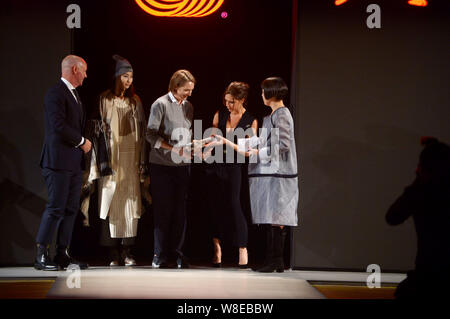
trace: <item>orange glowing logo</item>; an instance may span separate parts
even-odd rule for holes
[[[218,10],[225,0],[135,0],[142,10],[154,16],[169,17],[203,17],[211,14]]]
[[[338,6],[348,1],[349,0],[335,0],[335,5]]]
[[[416,6],[420,6],[424,7],[428,4],[426,0],[409,0],[408,3],[408,4]]]

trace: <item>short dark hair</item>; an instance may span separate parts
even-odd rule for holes
[[[265,90],[264,91],[264,97],[267,99],[275,98],[275,100],[279,101],[286,97],[288,92],[288,88],[286,84],[282,78],[278,77],[269,77],[264,80],[261,84],[261,89]]]
[[[243,105],[246,106],[247,104],[247,99],[249,92],[249,86],[247,83],[243,82],[234,81],[229,84],[225,91],[223,95],[223,102],[225,106],[225,95],[229,94],[235,99],[239,100],[244,99],[244,101]]]

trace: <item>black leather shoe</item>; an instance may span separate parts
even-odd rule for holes
[[[53,261],[63,269],[66,269],[70,264],[75,265],[79,267],[81,269],[86,269],[88,268],[88,264],[83,262],[78,261],[71,257],[68,252],[68,249],[57,249],[57,253]]]
[[[186,257],[183,256],[179,256],[177,259],[176,264],[177,262],[177,268],[180,269],[186,269],[190,268],[188,263]]]
[[[165,269],[169,268],[169,265],[167,261],[163,259],[158,257],[159,256],[154,256],[152,263],[152,268],[159,269]]]
[[[284,272],[284,266],[282,258],[276,258],[271,261],[271,262],[256,270],[258,272],[267,273],[271,273],[275,271],[280,273]]]
[[[48,251],[48,247],[42,246],[38,244],[37,248],[37,252],[34,263],[34,268],[38,270],[53,271],[57,271],[58,269],[58,265],[54,263],[50,260]]]

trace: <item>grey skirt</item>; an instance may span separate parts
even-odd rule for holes
[[[250,197],[252,213],[252,220],[254,224],[268,224],[290,226],[297,226],[298,220],[297,214],[299,193],[298,188],[298,177],[289,177],[289,178],[269,176],[257,176],[249,178]]]

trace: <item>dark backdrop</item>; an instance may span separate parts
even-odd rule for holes
[[[404,271],[413,267],[416,250],[416,239],[412,219],[397,227],[389,227],[384,219],[387,209],[413,179],[421,147],[419,142],[420,136],[435,136],[450,144],[450,100],[449,91],[450,61],[449,57],[450,13],[449,0],[429,0],[426,8],[409,6],[406,0],[350,1],[336,8],[331,1],[310,1],[300,0],[296,75],[297,138],[301,177],[300,224],[294,233],[295,268],[351,269],[365,271],[369,264],[379,264],[382,271],[397,270]],[[366,25],[366,8],[372,2],[381,7],[381,29],[368,29]]]
[[[0,264],[30,264],[34,257],[34,242],[41,216],[46,203],[47,193],[39,167],[40,155],[44,133],[43,122],[43,100],[46,90],[60,78],[60,60],[70,52],[70,33],[66,26],[66,4],[62,1],[53,1],[49,3],[37,1],[2,1],[0,13],[0,67],[2,71],[0,81],[0,152]]]

